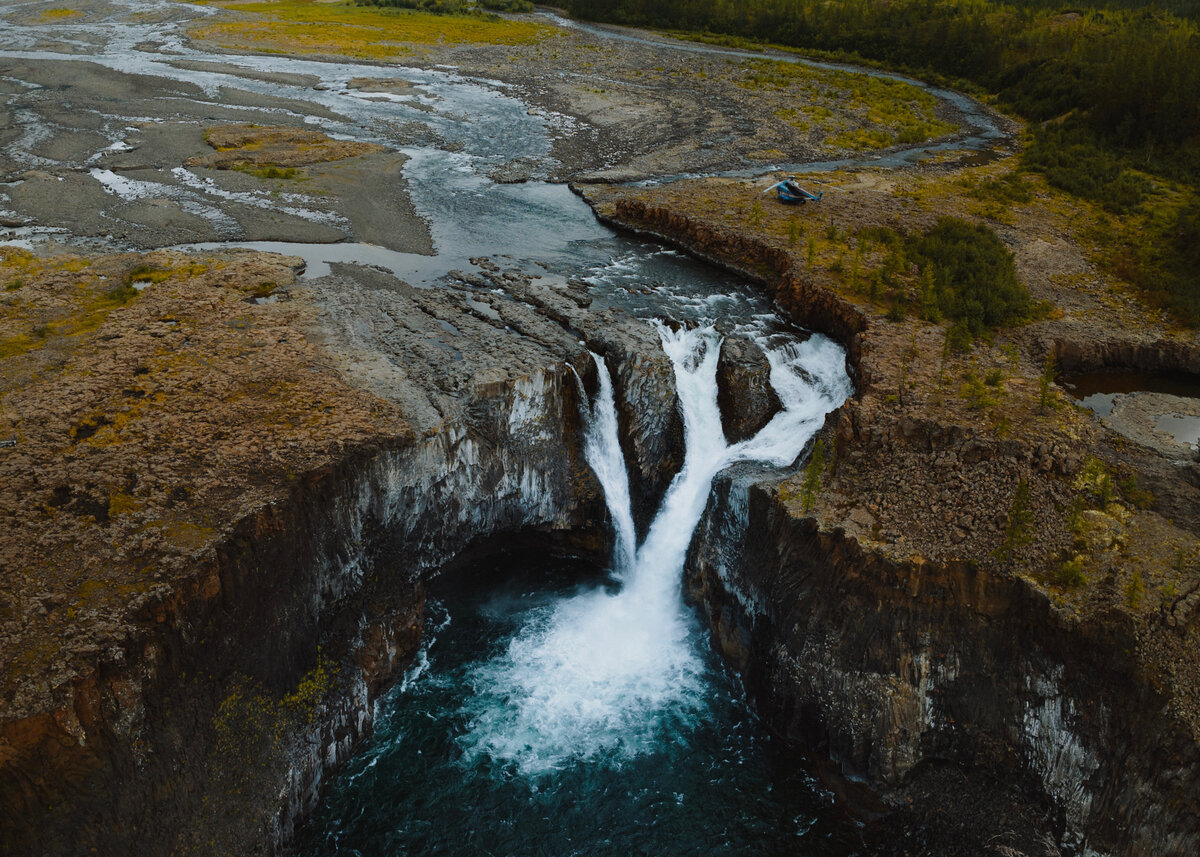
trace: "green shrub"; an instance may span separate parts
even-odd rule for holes
[[[1018,551],[1033,541],[1034,514],[1030,505],[1031,491],[1028,481],[1022,478],[1018,482],[1010,509],[1004,539],[996,552],[996,557],[1010,567]]]
[[[1018,279],[1012,256],[991,228],[944,216],[933,229],[911,243],[910,254],[924,272],[926,268],[932,268],[933,297],[942,316],[965,325],[972,338],[979,338],[995,328],[1017,324],[1033,318],[1034,307],[1028,291]]]
[[[532,12],[534,8],[534,4],[529,0],[479,0],[479,5],[486,9],[493,11],[514,12]]]
[[[1124,501],[1135,508],[1146,510],[1153,507],[1155,500],[1153,493],[1141,487],[1139,479],[1136,473],[1131,473],[1127,476],[1117,480],[1117,486]]]
[[[1111,474],[1103,462],[1095,458],[1089,458],[1082,472],[1075,478],[1074,487],[1078,492],[1081,498],[1093,508],[1106,509],[1116,498],[1116,491]]]
[[[1132,609],[1136,609],[1140,606],[1146,591],[1142,575],[1140,570],[1135,569],[1124,589],[1125,603]]]
[[[808,462],[805,467],[801,490],[802,510],[806,513],[810,511],[820,487],[826,463],[826,450],[823,438],[818,438],[814,445]]]
[[[1003,203],[1027,203],[1033,200],[1033,192],[1030,186],[1019,174],[1014,172],[994,179],[987,179],[974,185],[968,189],[968,194],[979,200]]]
[[[960,393],[967,402],[970,409],[975,410],[983,410],[996,404],[996,400],[992,394],[992,390],[983,382],[979,378],[973,370],[966,374]]]
[[[106,297],[111,301],[122,305],[127,303],[137,297],[138,291],[131,285],[123,285],[111,288],[106,293]]]
[[[1035,132],[1032,143],[1022,156],[1022,163],[1025,168],[1043,173],[1050,184],[1079,197],[1097,202],[1114,213],[1128,213],[1142,204],[1150,187],[1148,182],[1128,169],[1120,158],[1101,146],[1093,135],[1084,128],[1061,125],[1050,125]]]
[[[1043,363],[1043,370],[1039,377],[1038,388],[1039,413],[1044,413],[1055,406],[1055,401],[1052,394],[1051,386],[1057,375],[1057,364],[1053,352],[1048,352]]]
[[[299,170],[294,167],[267,166],[263,167],[244,163],[233,166],[234,170],[252,175],[261,179],[290,179],[299,174]]]
[[[1051,583],[1063,588],[1077,588],[1087,583],[1087,578],[1083,569],[1083,558],[1078,556],[1064,562],[1051,573]]]
[[[1169,310],[1183,323],[1193,327],[1200,327],[1200,199],[1193,199],[1191,203],[1182,207],[1167,223],[1160,233],[1148,235],[1136,252],[1132,271],[1128,272],[1136,284]]]

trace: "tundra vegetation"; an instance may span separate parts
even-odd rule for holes
[[[554,28],[535,22],[500,18],[495,14],[467,13],[466,5],[449,0],[423,5],[356,5],[352,3],[319,3],[302,0],[281,0],[277,2],[223,3],[225,8],[244,15],[196,29],[195,36],[237,49],[282,53],[340,56],[378,61],[411,56],[422,46],[484,43],[512,45],[533,43],[549,38]],[[446,14],[454,7],[458,14]]]

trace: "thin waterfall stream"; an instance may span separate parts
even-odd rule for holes
[[[782,468],[796,460],[824,419],[851,392],[841,347],[818,334],[802,340],[776,333],[760,337],[782,408],[753,438],[727,444],[717,403],[716,368],[722,338],[712,326],[673,329],[658,323],[662,344],[674,367],[686,447],[684,464],[672,482],[642,544],[635,547],[628,477],[622,455],[611,379],[603,359],[596,357],[599,391],[586,409],[585,457],[603,485],[616,543],[605,578],[582,584],[571,562],[519,557],[498,570],[508,581],[476,595],[445,594],[418,667],[402,687],[385,700],[373,744],[338,779],[311,823],[302,854],[699,854],[790,853],[799,841],[812,854],[854,854],[855,826],[829,806],[829,796],[762,731],[707,643],[699,621],[682,597],[681,578],[688,545],[705,507],[712,480],[722,468],[745,460]]]

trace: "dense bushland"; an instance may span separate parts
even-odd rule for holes
[[[989,337],[994,330],[1027,322],[1045,310],[1034,302],[1017,275],[1012,255],[990,227],[946,216],[924,233],[902,233],[886,227],[868,227],[857,233],[857,247],[849,278],[850,284],[873,300],[891,304],[889,316],[899,320],[913,310],[925,321],[949,323],[951,347],[965,350],[972,340]],[[872,260],[879,260],[869,272],[861,273],[860,268]]]
[[[1030,295],[1017,276],[1012,255],[991,228],[952,218],[942,218],[934,228],[909,242],[909,256],[918,266],[927,282],[931,281],[937,307],[943,316],[963,325],[973,337],[980,337],[990,330],[1030,320],[1033,304]]]

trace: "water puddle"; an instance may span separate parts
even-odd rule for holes
[[[1166,414],[1158,417],[1155,422],[1155,426],[1158,431],[1171,434],[1178,443],[1190,445],[1193,449],[1200,448],[1200,416],[1190,415]]]
[[[1200,444],[1200,378],[1182,373],[1152,373],[1122,370],[1106,370],[1094,372],[1070,374],[1063,377],[1060,384],[1084,407],[1092,411],[1106,426],[1146,446],[1174,456]]]
[[[1118,396],[1142,392],[1158,393],[1180,397],[1200,399],[1200,379],[1183,373],[1155,373],[1127,370],[1104,370],[1084,373],[1073,373],[1062,376],[1059,383],[1085,407],[1100,416],[1110,416]]]

